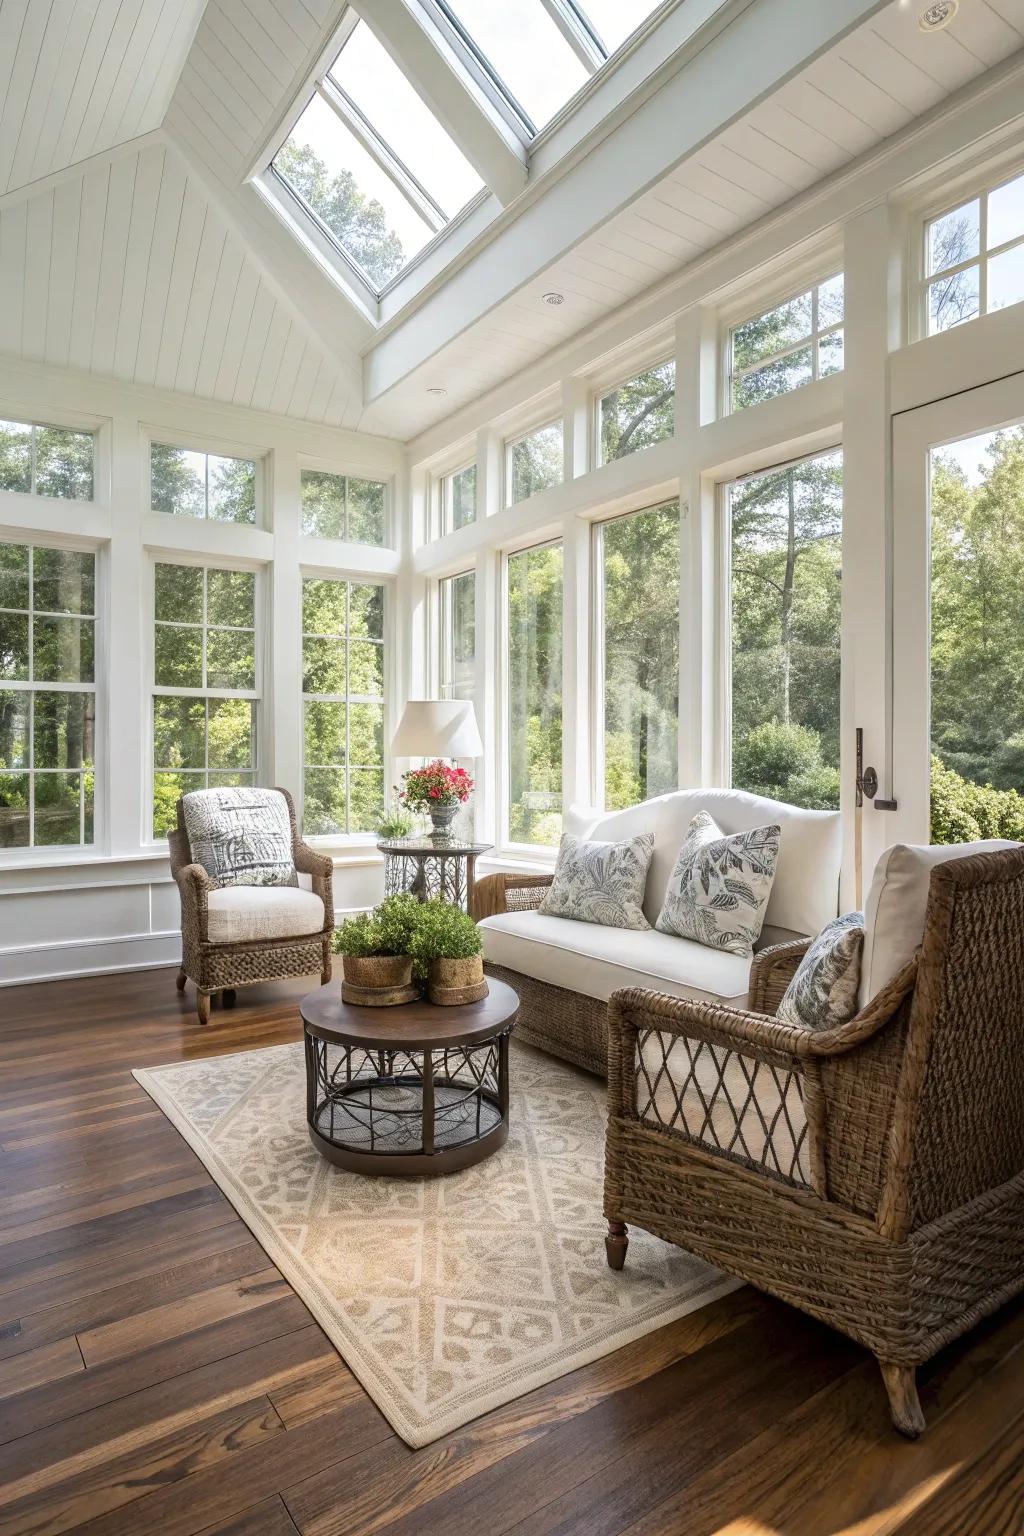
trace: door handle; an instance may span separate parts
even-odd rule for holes
[[[856,731],[856,808],[862,807],[865,799],[871,800],[877,811],[896,811],[899,803],[894,799],[878,799],[879,778],[876,769],[872,766],[864,767],[863,756],[863,729],[858,727]]]

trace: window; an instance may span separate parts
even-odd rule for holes
[[[256,637],[256,578],[252,572],[162,563],[155,565],[154,688],[153,692],[154,836],[160,838],[175,826],[177,798],[191,790],[252,784],[256,776],[256,708],[259,697]]]
[[[476,465],[472,464],[441,478],[438,488],[439,508],[439,532],[444,534],[468,525],[476,520],[476,494],[477,476]]]
[[[303,610],[304,789],[303,828],[308,835],[326,835],[371,832],[384,807],[384,590],[383,586],[309,577],[303,580],[302,604]]]
[[[509,843],[557,845],[562,825],[562,636],[563,561],[561,543],[532,548],[509,556],[506,563],[507,599],[507,835]]]
[[[564,470],[563,457],[563,423],[559,420],[537,428],[506,444],[507,482],[507,499],[509,506],[518,503],[541,491],[562,482]]]
[[[524,132],[530,136],[541,129],[657,7],[658,0],[544,0],[520,0],[512,7],[504,0],[435,0],[436,11],[449,23],[467,61],[476,65],[475,73]]]
[[[95,557],[92,553],[0,542],[0,849],[92,844],[94,836],[95,628]]]
[[[439,581],[439,621],[440,643],[439,672],[440,694],[443,699],[473,700],[475,691],[475,573],[471,571]]]
[[[600,399],[598,408],[599,462],[604,464],[674,435],[675,364],[670,361],[642,373],[611,390]]]
[[[606,810],[621,809],[678,787],[680,510],[677,500],[667,504],[595,525],[595,562],[599,577],[598,650],[602,737],[595,759],[603,764],[603,799]]]
[[[737,787],[809,808],[837,808],[839,801],[840,655],[842,456],[837,450],[736,481],[728,489],[731,554],[732,701],[732,783]]]
[[[386,485],[381,482],[303,468],[301,472],[302,529],[304,535],[383,546],[387,541]]]
[[[925,229],[928,333],[940,332],[983,314],[1024,300],[1024,176],[1019,176],[930,221]]]
[[[732,410],[740,410],[793,390],[813,380],[842,371],[844,363],[844,276],[840,273],[734,328],[730,333],[729,366]]]
[[[150,451],[151,479],[151,506],[154,511],[178,515],[252,525],[256,519],[256,463],[251,460],[213,455],[153,441]]]
[[[0,420],[0,490],[60,498],[92,501],[94,494],[94,437],[91,433],[50,426]]]
[[[339,53],[272,164],[272,170],[378,294],[465,205],[483,186],[477,173],[364,22],[346,23],[346,34]]]

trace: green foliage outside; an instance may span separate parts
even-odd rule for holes
[[[254,524],[256,511],[255,494],[256,468],[254,461],[203,454],[153,441],[150,452],[151,476],[151,505],[154,511],[236,523]]]
[[[310,207],[333,234],[347,254],[379,290],[405,265],[406,257],[398,234],[388,229],[386,211],[379,201],[369,198],[360,190],[352,173],[344,168],[332,176],[326,165],[309,146],[301,143],[293,135],[280,149],[273,162],[274,168]]]
[[[818,331],[837,324],[844,316],[844,280],[840,274],[733,329],[731,340],[733,408],[739,411],[809,383],[814,376],[814,342],[809,339],[814,331],[816,294]],[[818,341],[817,376],[822,377],[843,369],[843,335],[841,330],[832,332]]]
[[[60,428],[0,420],[0,490],[77,500],[92,500],[94,480],[94,438],[92,434]],[[33,444],[35,452],[35,471],[33,476]]]
[[[998,789],[971,781],[944,766],[939,758],[933,755],[931,761],[931,842],[936,845],[995,838],[1024,841],[1024,795],[1015,789]]]
[[[366,480],[323,471],[303,469],[301,475],[302,527],[303,535],[380,545],[386,543],[386,487],[382,482]]]
[[[516,504],[551,486],[561,483],[564,472],[562,422],[559,420],[536,430],[512,443],[509,448],[509,503]]]
[[[561,833],[562,767],[562,548],[560,544],[522,551],[509,557],[507,569],[509,632],[509,839],[514,843],[557,845]]]
[[[375,831],[384,809],[384,707],[383,586],[309,577],[303,583],[304,802],[303,829],[309,835]]]
[[[606,394],[600,402],[601,463],[608,463],[672,435],[674,430],[675,362],[668,362],[642,373]]]

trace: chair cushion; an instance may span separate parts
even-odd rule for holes
[[[186,794],[182,800],[186,831],[192,856],[220,886],[295,886],[296,874],[293,858],[291,822],[286,801],[280,791],[253,787],[197,790]]]
[[[208,894],[208,936],[211,943],[224,944],[316,934],[324,928],[324,904],[319,895],[298,887],[238,886],[221,887]]]
[[[536,980],[604,1001],[618,988],[639,987],[703,1001],[724,1001],[736,1007],[745,1007],[749,988],[750,959],[652,930],[621,930],[530,911],[501,914],[484,919],[480,924],[486,960]]]
[[[648,869],[654,844],[653,834],[642,834],[618,843],[586,841],[566,832],[561,837],[553,881],[541,902],[540,911],[547,915],[599,924],[620,929],[646,930],[649,926],[642,908]]]
[[[812,1030],[825,1030],[838,1027],[851,1019],[858,1010],[858,991],[864,935],[863,913],[851,912],[834,919],[813,941],[804,955],[777,1010],[777,1016],[781,1021]]]
[[[701,788],[673,792],[618,812],[604,813],[578,805],[571,806],[565,818],[565,828],[579,836],[615,842],[642,832],[654,832],[655,842],[643,906],[648,920],[653,926],[663,905],[669,880],[692,818],[700,811],[706,811],[727,836],[770,824],[780,825],[782,833],[776,872],[764,919],[766,925],[804,935],[818,933],[838,912],[841,853],[841,824],[838,812],[808,810],[738,790]]]
[[[984,840],[971,843],[932,846],[894,845],[884,852],[876,865],[865,908],[865,936],[858,1005],[863,1008],[912,958],[922,942],[931,875],[933,868],[949,860],[1018,847],[1018,843],[1002,840]]]
[[[693,818],[670,879],[664,904],[656,922],[657,930],[750,958],[760,933],[778,859],[781,827],[770,825],[726,837],[709,814],[701,811]]]

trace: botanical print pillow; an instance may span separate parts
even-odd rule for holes
[[[298,881],[293,861],[291,827],[287,804],[280,792],[258,788],[221,788],[189,792],[183,798],[184,819],[192,856],[220,886],[294,886]]]
[[[683,937],[714,948],[749,957],[759,936],[772,886],[780,847],[781,827],[774,824],[726,837],[709,814],[701,811],[691,821],[668,885],[663,905],[655,926],[659,931]]]
[[[808,948],[777,1010],[777,1017],[784,1022],[814,1030],[831,1029],[847,1022],[858,1012],[858,995],[864,934],[864,918],[861,912],[850,912],[834,919],[823,928]]]
[[[553,881],[539,908],[540,913],[623,929],[648,929],[649,925],[642,910],[647,874],[654,847],[654,834],[642,834],[622,842],[589,842],[564,832],[561,838]]]

